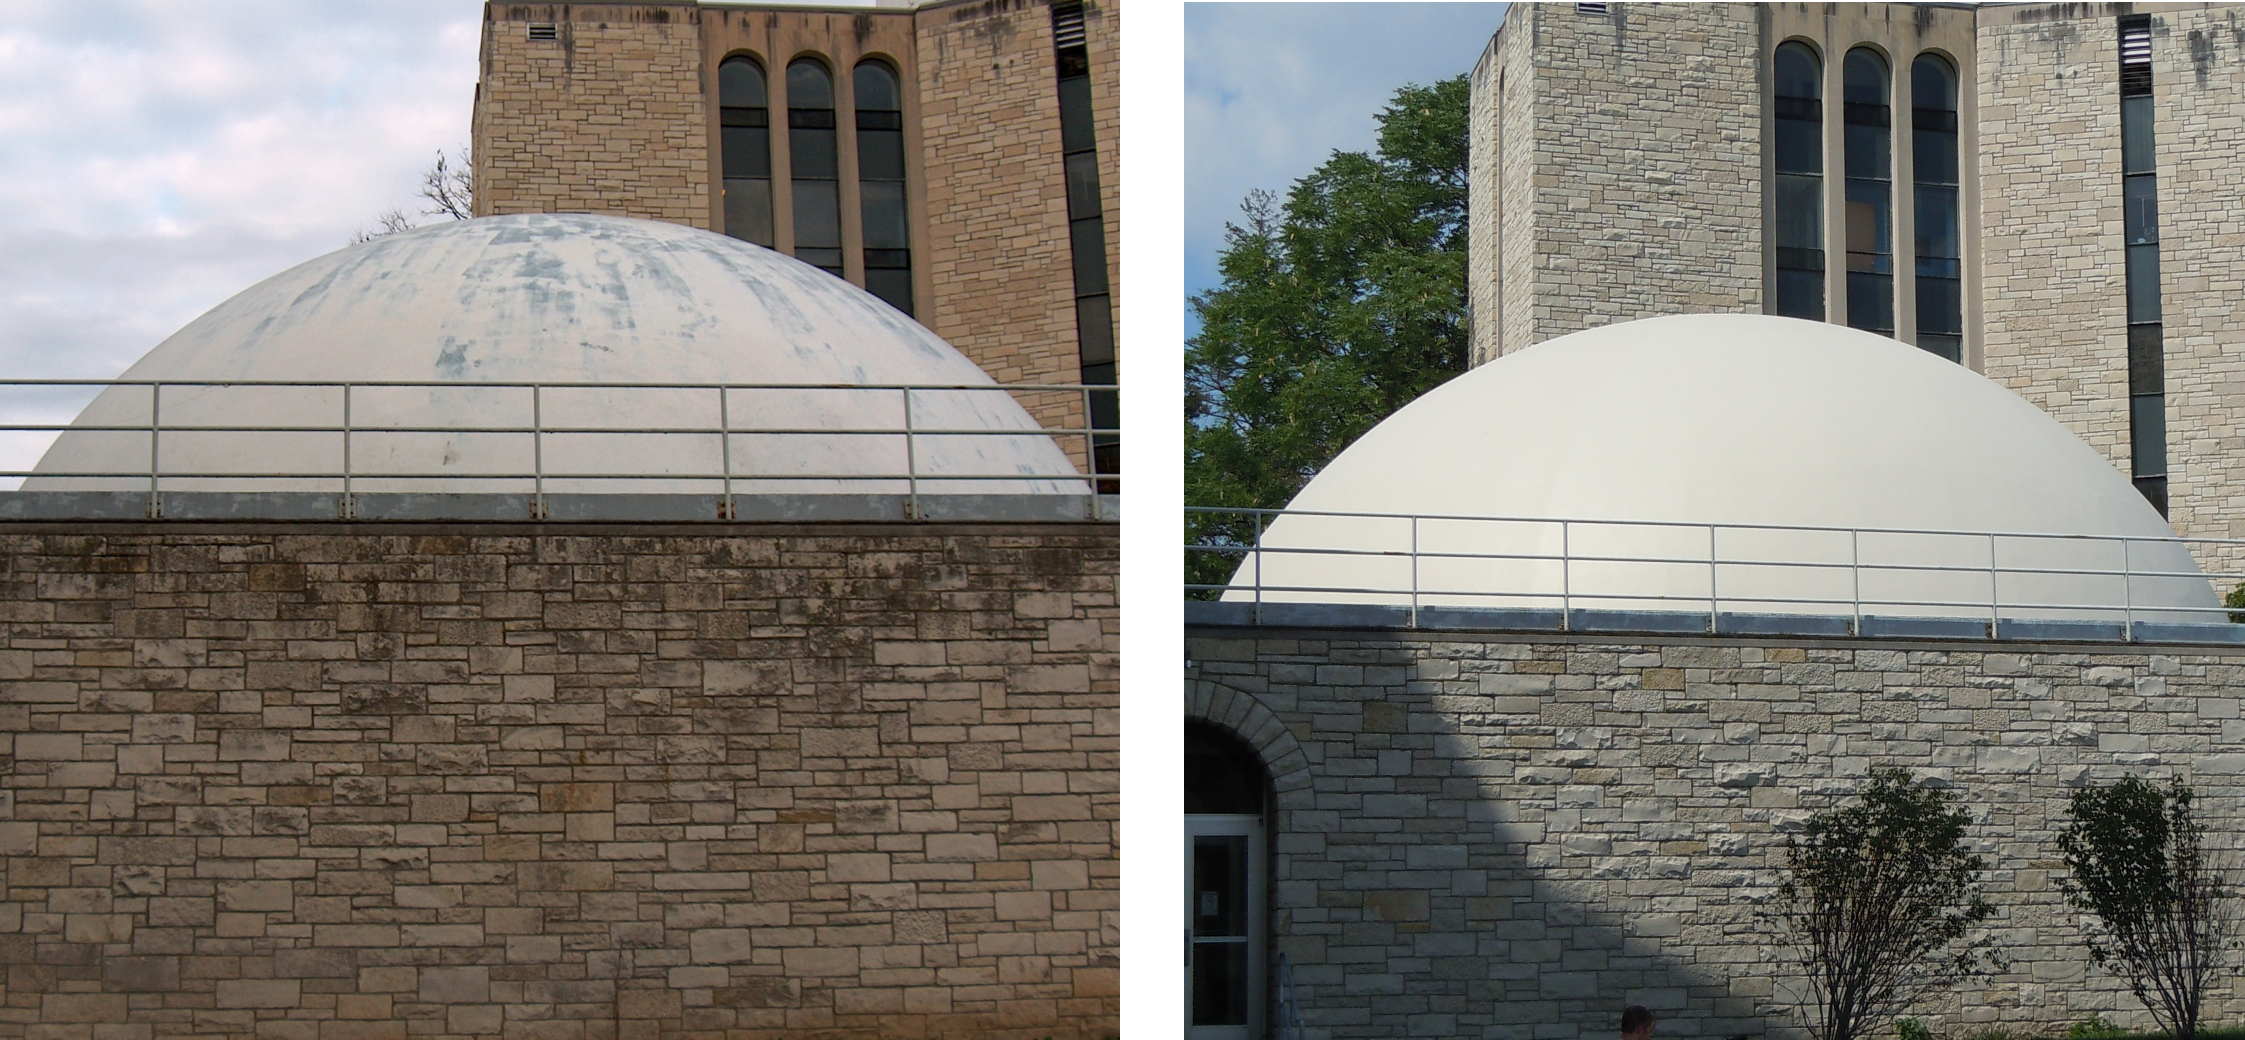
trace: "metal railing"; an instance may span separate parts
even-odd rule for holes
[[[2139,622],[2182,620],[2221,624],[2234,616],[2215,591],[2234,588],[2245,575],[2202,570],[2196,561],[2245,555],[2245,540],[2064,533],[1392,513],[1387,512],[1187,507],[1187,564],[1212,553],[1233,565],[1229,581],[1186,581],[1187,593],[1217,593],[1260,610],[1267,603],[1373,603],[1406,608],[1409,625],[1429,606],[1522,606],[1556,609],[1561,629],[1589,609],[1673,610],[1844,615],[1857,633],[1866,614],[1899,611],[1910,616],[1985,620],[1992,635],[2007,621],[2060,619],[2115,621],[2131,639]],[[1598,542],[1670,542],[1669,550],[1649,553],[1597,549]],[[1972,595],[1936,599],[1905,592],[1930,586],[1971,587]],[[1903,589],[1905,594],[1866,594],[1867,585]],[[1832,595],[1806,594],[1803,587],[1822,583]],[[2109,599],[2068,594],[2091,586]],[[1819,540],[1829,551],[1798,551]]]
[[[672,490],[689,485],[715,493],[729,517],[735,498],[761,487],[825,484],[815,490],[903,492],[916,516],[923,496],[950,493],[1110,495],[1119,492],[1119,428],[1091,425],[1097,397],[1114,398],[1114,384],[779,384],[761,383],[304,381],[300,380],[0,379],[0,459],[44,456],[61,446],[60,465],[0,469],[0,490],[141,490],[157,517],[164,492],[212,486],[237,491],[314,486],[343,495],[405,482],[456,490],[484,490],[510,482],[524,486],[538,503],[559,484],[616,483],[625,489]],[[1008,428],[979,422],[1007,415],[976,403],[990,393],[1027,406],[1057,406],[1082,418],[1083,425]],[[802,457],[840,440],[853,444],[850,461],[893,460],[871,468],[841,467],[828,471],[759,463]],[[989,437],[1015,441],[1014,473],[984,461]],[[1041,460],[1020,442],[1046,442],[1058,450]],[[77,400],[29,400],[75,388]],[[237,438],[226,445],[203,440],[214,434]]]

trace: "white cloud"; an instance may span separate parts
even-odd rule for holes
[[[13,4],[0,38],[0,197],[11,201],[0,213],[0,378],[110,376],[206,309],[261,279],[341,246],[385,210],[412,206],[419,175],[437,153],[467,143],[482,9],[477,0],[394,0],[377,5],[248,0],[217,5],[59,0],[43,4]]]

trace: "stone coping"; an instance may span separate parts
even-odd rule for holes
[[[391,493],[163,491],[154,496],[138,491],[0,491],[0,521],[169,521],[550,522],[715,523],[758,522],[980,522],[1019,523],[1079,522],[1112,523],[1120,520],[1118,494],[921,494],[774,494],[732,495],[729,515],[724,496],[713,494],[554,493],[541,496],[523,493]]]
[[[1183,618],[1187,626],[1638,635],[1712,635],[1907,639],[2055,643],[2178,644],[2245,647],[2245,625],[2225,623],[2138,622],[2002,618],[1993,630],[1986,619],[1865,615],[1858,620],[1848,616],[1771,613],[1592,609],[1424,607],[1415,612],[1397,605],[1187,601]]]

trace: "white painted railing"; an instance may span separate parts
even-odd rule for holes
[[[759,490],[902,492],[916,505],[922,496],[950,493],[1116,492],[1119,429],[1090,422],[1117,393],[1113,385],[1060,384],[968,385],[691,383],[117,380],[0,379],[0,490],[138,490],[154,505],[167,490],[316,490],[342,493],[387,490],[515,490],[541,497],[557,488],[713,492],[726,503]],[[1082,426],[1022,427],[1004,395],[1025,406],[1063,407],[1084,419]],[[49,465],[31,465],[58,443],[66,448]],[[821,468],[822,459],[855,463]]]
[[[1411,624],[1432,607],[1530,607],[1557,611],[1561,627],[1587,609],[1845,615],[1856,632],[1866,614],[1980,619],[1995,627],[2011,621],[2063,619],[2116,622],[2130,633],[2142,621],[2228,622],[2231,613],[2218,593],[2235,587],[2245,575],[2202,571],[2195,561],[2245,554],[2245,540],[2036,532],[1585,519],[1188,507],[1188,557],[1211,554],[1235,563],[1229,582],[1187,582],[1187,592],[1218,592],[1228,602],[1366,604],[1405,608]]]

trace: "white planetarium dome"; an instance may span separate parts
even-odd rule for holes
[[[1309,483],[1263,534],[1264,551],[1240,564],[1223,599],[1264,601],[1403,605],[1452,606],[1846,614],[1909,616],[1987,618],[1996,599],[2003,618],[2221,622],[2213,590],[2171,529],[2107,460],[2028,402],[1974,372],[1891,339],[1826,323],[1757,315],[1693,315],[1634,321],[1568,335],[1485,364],[1426,394],[1364,434]],[[1765,525],[1840,529],[1811,531],[1721,527],[1713,533],[1721,566],[1709,567],[1709,525]],[[1300,515],[1319,511],[1417,515],[1428,519]],[[2135,574],[2020,574],[2012,568],[2131,572]],[[1883,533],[1861,529],[1968,532],[1972,535]],[[2061,538],[1987,537],[1986,533],[2086,536]],[[1679,563],[1616,562],[1615,557],[1690,561]],[[1559,556],[1573,563],[1490,556]],[[1594,521],[1675,522],[1671,527]]]
[[[907,481],[866,478],[918,472],[920,493],[1083,493],[1087,487],[1055,442],[1004,390],[911,390],[908,422],[916,434],[907,448],[904,392],[810,387],[996,385],[950,344],[863,290],[782,254],[706,230],[613,216],[545,214],[479,218],[378,238],[299,265],[233,296],[159,344],[121,377],[130,380],[447,383],[435,388],[355,386],[349,396],[354,491],[525,492],[539,470],[547,492],[715,492],[729,466],[733,493],[902,493]],[[167,387],[111,386],[81,412],[73,426],[141,426],[160,408],[162,488],[183,491],[331,491],[340,488],[345,438],[339,433],[194,430],[207,427],[343,426],[343,391],[324,387]],[[37,471],[130,476],[29,477],[25,490],[146,490],[151,448],[146,432],[73,429],[57,437]],[[584,431],[531,435],[499,432],[412,432],[411,427],[464,427]],[[783,390],[676,388],[676,384],[790,384]],[[478,383],[601,383],[597,388],[516,388]],[[604,432],[662,427],[691,433]]]

